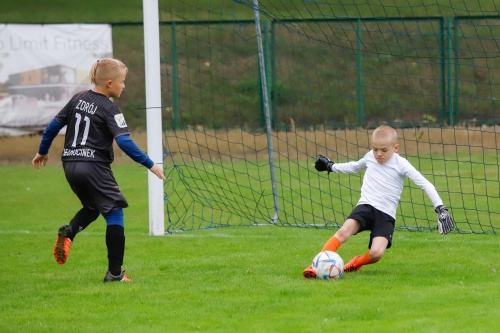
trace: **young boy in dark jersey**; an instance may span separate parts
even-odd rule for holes
[[[446,234],[454,228],[454,222],[434,186],[416,169],[404,158],[398,154],[399,147],[396,129],[389,126],[380,126],[372,132],[371,141],[372,148],[361,160],[344,163],[334,163],[324,156],[319,156],[315,164],[316,170],[321,171],[352,174],[365,171],[361,191],[361,196],[357,204],[342,226],[325,244],[321,251],[335,251],[353,235],[366,230],[370,230],[369,249],[364,255],[354,257],[344,267],[344,272],[354,272],[360,270],[362,266],[378,262],[384,254],[386,249],[391,247],[395,224],[396,212],[401,196],[405,178],[409,178],[424,191],[432,202],[438,217],[438,229],[441,234]],[[310,264],[303,272],[305,278],[316,278],[315,268]]]
[[[131,139],[124,116],[119,107],[109,98],[119,98],[125,86],[124,82],[128,71],[127,67],[119,60],[106,57],[93,64],[90,73],[93,89],[77,93],[55,117],[44,131],[38,152],[32,161],[32,165],[36,168],[46,165],[49,157],[48,152],[53,140],[63,127],[67,125],[62,156],[63,166],[66,178],[71,188],[81,202],[82,207],[68,224],[60,227],[54,247],[54,257],[59,264],[65,264],[74,237],[102,214],[107,223],[106,234],[106,242],[108,258],[108,269],[103,282],[123,281],[128,282],[132,281],[122,270],[125,246],[124,219],[123,209],[129,206],[119,188],[110,166],[114,159],[113,140],[132,159],[146,167],[160,179],[165,180],[162,168],[153,162]]]

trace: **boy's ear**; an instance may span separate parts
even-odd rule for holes
[[[400,145],[399,144],[395,144],[394,151],[397,152],[398,152],[398,151],[400,147]]]
[[[107,87],[111,87],[113,80],[108,80],[105,82],[106,86]]]

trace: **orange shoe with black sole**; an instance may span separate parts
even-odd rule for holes
[[[68,236],[71,231],[71,227],[68,225],[64,225],[59,229],[57,238],[54,247],[54,257],[58,264],[64,264],[69,256],[69,252],[72,242]]]
[[[362,265],[358,267],[355,266],[356,259],[361,258],[361,256],[356,256],[347,263],[344,267],[344,273],[348,273],[358,271],[361,269]]]

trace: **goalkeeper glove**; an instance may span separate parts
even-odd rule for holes
[[[439,205],[435,210],[438,215],[438,230],[440,234],[446,234],[452,230],[453,230],[455,224],[453,219],[449,213],[447,208],[443,205]]]
[[[329,158],[322,155],[318,155],[317,159],[315,163],[315,168],[316,170],[321,172],[324,171],[328,171],[328,174],[332,171],[331,168],[334,164]]]

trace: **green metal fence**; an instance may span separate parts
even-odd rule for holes
[[[486,17],[467,17],[369,18],[357,18],[310,20],[267,20],[262,23],[267,75],[271,99],[273,128],[280,129],[287,125],[287,118],[298,118],[303,126],[366,127],[383,120],[396,126],[451,125],[469,122],[495,124],[498,107],[495,96],[496,84],[491,82],[488,95],[472,96],[482,83],[468,77],[477,69],[477,61],[487,61],[488,78],[495,77],[500,67],[496,55],[491,54],[489,49],[497,48],[494,33],[500,26],[500,16]],[[260,77],[255,52],[254,21],[239,21],[223,22],[204,21],[200,22],[162,22],[166,87],[166,103],[172,110],[172,127],[176,129],[199,123],[212,127],[236,126],[242,121],[258,128],[263,126],[262,95],[259,89]],[[246,94],[239,94],[238,89],[252,90],[258,100],[259,117],[253,108],[239,108],[237,117],[217,120],[217,113],[210,117],[201,117],[202,112],[193,111],[193,104],[188,99],[194,95],[183,92],[186,80],[180,77],[196,66],[186,53],[194,47],[200,57],[200,43],[207,47],[206,61],[217,62],[215,58],[230,54],[232,65],[254,56],[253,68],[246,68],[247,73],[233,79],[241,83],[229,85],[223,91],[211,90],[212,98],[236,98]],[[227,80],[230,75],[211,66],[206,73],[201,70],[191,72],[189,85],[202,84],[208,77],[214,85],[219,80]],[[323,61],[313,52],[330,55],[325,69],[318,67],[308,72],[309,56],[316,64]],[[331,98],[324,92],[318,96],[296,98],[301,94],[308,95],[308,89],[329,89],[335,92]],[[410,80],[410,88],[392,84],[392,78],[399,80]],[[310,48],[311,53],[304,57],[299,48],[301,37],[305,48]],[[301,76],[309,85],[291,81]],[[391,67],[403,73],[383,72]],[[184,111],[189,103],[191,114],[187,117]],[[411,66],[421,68],[414,74],[410,73]],[[333,111],[322,104],[337,105]],[[347,96],[339,91],[351,91],[351,96]],[[256,88],[243,87],[243,81]],[[232,43],[224,44],[228,38],[234,38]],[[231,27],[210,29],[222,25]],[[220,48],[220,53],[213,52],[215,48]],[[482,32],[480,26],[489,26]],[[481,43],[481,49],[472,47]],[[386,90],[377,90],[381,84]],[[324,119],[333,119],[329,125]],[[331,80],[324,80],[330,74]]]

